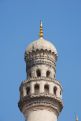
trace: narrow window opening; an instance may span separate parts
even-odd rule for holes
[[[49,85],[45,85],[44,87],[46,95],[47,94],[49,93]]]
[[[41,71],[39,69],[35,72],[37,73],[37,77],[41,77]]]
[[[50,77],[50,71],[47,71],[46,73],[46,77]]]
[[[55,85],[54,90],[54,95],[56,96],[57,91],[57,87]]]
[[[30,93],[30,87],[27,87],[26,90],[28,96]]]
[[[39,92],[39,85],[37,83],[35,86],[35,94],[38,94]]]

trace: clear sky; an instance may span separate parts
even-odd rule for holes
[[[59,55],[57,63],[57,79],[62,83],[63,89],[63,95],[64,107],[62,112],[59,117],[58,121],[75,121],[75,114],[77,113],[79,117],[79,120],[81,120],[81,0],[0,0],[0,57],[0,110],[0,121],[24,121],[24,117],[23,116],[20,112],[18,108],[17,104],[19,100],[19,87],[22,80],[26,79],[25,65],[24,58],[24,53],[26,46],[34,40],[38,39],[39,27],[40,20],[42,20],[43,24],[44,32],[44,38],[47,39],[53,43],[56,47],[58,51],[58,55]]]

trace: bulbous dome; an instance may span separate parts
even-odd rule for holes
[[[26,48],[26,52],[27,54],[33,51],[40,50],[42,49],[45,50],[53,52],[57,57],[57,54],[58,56],[57,51],[55,47],[52,43],[48,41],[43,38],[43,28],[42,23],[41,21],[40,26],[39,39],[35,41],[34,41]]]
[[[32,42],[26,49],[26,53],[30,53],[30,52],[43,49],[43,50],[47,50],[53,52],[57,57],[57,51],[54,45],[50,42],[46,40],[42,37],[39,38],[39,39]]]

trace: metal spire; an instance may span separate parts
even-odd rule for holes
[[[40,29],[39,36],[40,38],[43,37],[43,28],[42,21],[40,21]]]
[[[78,116],[76,114],[76,121],[78,121]]]

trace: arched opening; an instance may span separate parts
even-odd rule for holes
[[[41,77],[41,73],[40,69],[37,69],[36,74],[37,72],[37,77]]]
[[[55,85],[54,90],[54,95],[56,96],[57,91],[57,87]]]
[[[45,84],[47,85],[44,86],[45,94],[47,94],[49,93],[49,85]]]
[[[47,71],[46,73],[46,77],[50,77],[50,71]]]
[[[30,95],[30,87],[27,87],[26,89],[27,95]]]
[[[39,85],[37,84],[36,83],[34,87],[35,93],[36,94],[40,93],[39,92]]]

